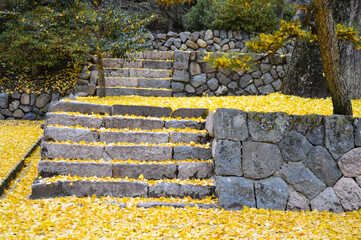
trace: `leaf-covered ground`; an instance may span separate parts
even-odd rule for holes
[[[0,161],[0,182],[4,179],[11,170],[21,159],[26,153],[29,150],[30,146],[34,144],[42,134],[42,129],[40,128],[41,122],[37,121],[30,122],[28,121],[0,121]]]
[[[249,111],[268,112],[285,112],[289,114],[302,115],[312,114],[331,115],[333,110],[331,99],[311,99],[273,93],[265,96],[250,96],[228,97],[186,97],[188,98],[154,97],[128,96],[99,98],[97,97],[88,97],[78,98],[77,101],[101,104],[107,104],[111,105],[116,104],[134,105],[155,106],[170,107],[174,110],[178,108],[209,108],[212,113],[218,108],[230,108],[243,110],[249,112]],[[361,117],[361,100],[353,100],[352,102],[354,115],[356,117]]]

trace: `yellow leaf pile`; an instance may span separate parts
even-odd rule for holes
[[[1,135],[0,140],[0,182],[4,180],[4,179],[15,166],[27,152],[30,147],[36,142],[43,133],[42,129],[40,128],[41,122],[37,121],[36,122],[22,121],[0,121],[0,131]]]
[[[325,115],[332,115],[333,109],[331,99],[314,99],[285,95],[278,93],[273,93],[273,94],[262,96],[249,96],[227,97],[196,97],[180,98],[128,96],[99,98],[97,97],[81,97],[77,98],[77,101],[98,104],[115,105],[113,104],[134,105],[153,106],[170,107],[174,110],[180,108],[208,108],[211,112],[215,112],[217,108],[227,108],[238,109],[249,112],[249,111],[266,112],[285,112],[289,114],[300,115],[316,114]],[[361,99],[352,101],[354,117],[361,117]]]

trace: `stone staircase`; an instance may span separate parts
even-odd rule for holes
[[[146,51],[136,55],[135,60],[129,60],[109,58],[105,58],[103,61],[107,96],[118,96],[131,95],[150,96],[171,97],[172,93],[171,86],[171,82],[173,62],[173,52],[164,52]]]
[[[166,107],[135,106],[125,105],[101,105],[71,101],[60,101],[51,107],[49,112],[46,116],[43,141],[41,145],[41,160],[38,165],[39,177],[33,184],[31,199],[72,196],[81,197],[89,196],[132,197],[148,197],[157,198],[166,197],[202,199],[214,195],[212,154],[209,145],[210,138],[205,129],[205,120],[208,109],[178,109],[174,111]],[[143,208],[170,204],[161,202],[142,204]],[[176,208],[184,205],[175,204]],[[207,204],[201,207],[208,208]]]

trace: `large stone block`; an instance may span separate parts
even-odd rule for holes
[[[190,52],[180,51],[175,51],[173,59],[173,65],[174,69],[182,69],[184,70],[188,69],[189,62]]]
[[[100,132],[100,140],[101,142],[112,143],[124,142],[131,143],[137,143],[135,144],[144,143],[157,143],[155,144],[164,143],[168,143],[169,141],[169,133],[161,132],[131,132],[133,131],[126,132],[122,132],[110,131],[108,132]]]
[[[112,109],[112,115],[133,115],[142,116],[149,117],[147,116],[154,117],[170,117],[173,110],[169,107],[159,107],[147,106],[127,105],[113,105],[111,109]]]
[[[184,118],[197,118],[201,117],[202,118],[206,118],[209,111],[207,108],[178,108],[172,113],[172,117],[177,118],[179,117]]]
[[[231,141],[227,140],[218,140],[216,144],[214,160],[215,160],[215,171],[216,175],[227,176],[242,176],[243,174],[241,162],[241,147],[242,147],[240,142]]]
[[[285,210],[287,202],[289,195],[289,190],[287,185],[283,179],[271,177],[267,179],[254,181],[254,183],[256,198],[257,208],[271,209],[276,210]]]
[[[99,146],[70,144],[63,144],[51,143],[43,142],[41,145],[41,158],[44,159],[52,159],[56,158],[73,159],[87,159],[98,160],[102,158],[103,158],[103,151],[104,147],[103,146]]]
[[[354,177],[361,176],[361,148],[356,148],[351,150],[345,154],[339,159],[338,164],[342,172],[345,177]]]
[[[189,184],[181,185],[176,183],[172,183],[162,182],[164,183],[159,183],[155,185],[150,185],[149,188],[149,197],[153,197],[157,198],[164,197],[169,197],[182,198],[190,196],[191,198],[196,199],[202,199],[208,196],[212,196],[213,191],[214,187],[210,186],[193,185]]]
[[[307,155],[312,148],[313,147],[311,143],[301,134],[295,131],[291,131],[279,144],[278,146],[282,154],[285,161],[299,161],[305,159]]]
[[[112,159],[122,160],[126,160],[130,159],[133,160],[156,161],[163,161],[167,160],[172,159],[172,147],[168,146],[153,146],[131,145],[122,145],[120,146],[105,146],[105,150],[109,155]]]
[[[139,119],[135,118],[117,117],[105,117],[104,120],[105,128],[126,129],[124,128],[136,129],[149,130],[158,129],[162,129],[164,126],[164,121],[160,119]]]
[[[240,111],[241,110],[229,109],[219,108],[216,112],[214,118],[214,134],[217,139],[227,139],[235,141],[244,141],[248,137],[247,116],[246,112]]]
[[[170,129],[170,128],[179,129],[188,128],[201,130],[205,128],[205,124],[204,122],[189,120],[170,120],[165,122],[165,128]]]
[[[304,115],[300,116],[296,115],[293,116],[294,122],[294,129],[299,132],[303,135],[307,137],[307,138],[312,144],[316,145],[320,145],[323,143],[324,135],[324,131],[323,116],[319,115],[311,114],[313,115]]]
[[[99,135],[98,131],[93,130],[89,129],[79,129],[75,128],[59,127],[45,127],[44,132],[44,139],[46,140],[59,141],[65,141],[69,140],[75,142],[79,142],[84,141],[88,143],[91,142],[97,142],[98,140]]]
[[[345,211],[356,211],[360,209],[361,207],[361,189],[358,185],[352,178],[348,178],[342,177],[335,185],[333,188],[343,207]]]
[[[88,177],[94,177],[92,176],[101,177],[112,177],[112,163],[106,163],[84,162],[77,162],[55,161],[40,161],[38,164],[38,168],[39,176],[46,177],[50,177],[60,175],[66,175],[70,174],[71,176]]]
[[[128,78],[106,77],[105,79],[105,83],[107,87],[138,87],[138,78]]]
[[[310,152],[307,157],[307,159],[304,163],[316,176],[317,177],[324,182],[327,186],[332,187],[342,175],[341,171],[338,167],[336,162],[332,157],[328,151],[324,148],[320,146],[315,146]]]
[[[249,132],[251,136],[254,141],[261,141],[265,142],[276,143],[282,140],[290,130],[292,126],[292,117],[285,113],[279,112],[274,113],[270,113],[250,112],[248,115],[248,124]]]
[[[155,180],[164,179],[172,179],[176,178],[177,174],[176,175],[177,169],[177,164],[138,164],[118,163],[114,163],[113,168],[113,177],[120,178],[124,178],[126,177],[136,179],[142,174],[145,179]]]
[[[104,113],[110,114],[111,110],[111,106],[107,105],[94,104],[77,102],[70,102],[60,101],[50,106],[49,111],[50,112],[58,112],[56,111],[65,112],[77,112],[85,114],[106,114]]]
[[[240,177],[216,177],[216,194],[218,197],[219,206],[224,209],[229,210],[242,210],[246,206],[250,208],[256,207],[256,205],[253,182],[252,180]]]
[[[281,176],[298,191],[305,195],[305,196],[311,200],[323,191],[327,186],[322,182],[308,169],[300,162],[292,162],[287,165],[283,166],[281,170]]]
[[[51,96],[49,94],[45,93],[41,93],[37,98],[35,104],[36,107],[40,109],[45,107],[50,101],[51,100]]]
[[[192,76],[191,81],[190,81],[193,87],[197,88],[201,86],[206,84],[207,80],[206,74],[204,72],[203,74],[199,74],[199,75]]]
[[[9,99],[9,95],[5,92],[1,92],[0,95],[0,108],[6,109],[8,107]]]
[[[243,144],[242,150],[243,156],[242,167],[245,178],[246,177],[254,179],[259,179],[268,177],[272,175],[282,167],[283,161],[281,154],[277,146],[273,144],[245,141]]]
[[[174,160],[196,159],[203,160],[207,160],[212,158],[212,154],[211,151],[213,151],[209,148],[206,148],[190,146],[186,146],[180,145],[182,146],[175,146],[174,148],[174,152],[173,156]]]
[[[290,195],[287,204],[287,210],[290,211],[305,211],[310,210],[310,201],[303,195],[291,189],[290,190]]]
[[[206,144],[209,140],[209,136],[207,133],[203,133],[185,132],[171,132],[170,134],[170,138],[171,142],[176,143],[188,143],[193,142],[202,144]]]
[[[206,179],[210,178],[213,174],[213,163],[205,162],[182,162],[178,163],[178,176],[176,176],[180,179]]]
[[[171,86],[171,80],[169,79],[162,79],[142,78],[138,80],[139,82],[139,87],[142,88],[164,88],[169,89]]]
[[[83,127],[94,128],[98,129],[101,127],[103,120],[102,118],[92,117],[88,116],[72,115],[64,114],[46,113],[45,125],[54,125],[56,124],[64,126],[75,126],[79,125]]]
[[[354,147],[354,135],[352,121],[348,116],[333,115],[325,117],[325,145],[326,147],[334,158],[337,159]]]
[[[30,196],[28,197],[31,199],[42,199],[51,198],[62,197],[63,195],[61,187],[62,183],[60,182],[54,182],[50,184],[47,184],[43,182],[39,182],[39,179],[37,179],[33,182],[32,187],[32,192]]]
[[[361,145],[361,118],[354,118],[353,124],[354,128],[355,136],[355,145],[356,147],[360,147]]]
[[[175,69],[173,72],[172,79],[175,81],[184,82],[186,83],[190,81],[190,79],[188,71],[184,70],[179,70]]]
[[[339,213],[344,212],[344,211],[341,204],[332,187],[328,187],[315,198],[311,201],[311,206],[312,210],[316,210],[316,209],[320,212],[325,210],[330,212]]]
[[[138,88],[134,89],[134,95],[145,96],[163,97],[171,97],[172,95],[172,90],[164,89],[147,89]]]

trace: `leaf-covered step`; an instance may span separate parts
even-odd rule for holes
[[[107,87],[106,90],[106,95],[109,96],[130,96],[134,95],[143,96],[164,97],[171,97],[172,93],[172,90],[166,89],[152,89],[142,88],[122,87]],[[99,88],[98,87],[95,94],[99,95]]]
[[[105,83],[108,88],[113,87],[126,87],[153,88],[161,88],[170,89],[171,87],[171,79],[169,78],[138,78],[118,77],[106,77],[105,79]]]
[[[129,77],[158,78],[170,78],[171,76],[171,70],[165,69],[156,69],[136,68],[104,68],[104,73],[106,77]]]
[[[214,209],[218,207],[218,205],[217,204],[213,204],[195,203],[179,203],[161,202],[146,202],[142,203],[138,203],[136,206],[139,208],[147,208],[166,207],[181,208],[192,207],[196,207],[202,209],[209,209],[213,208]]]

